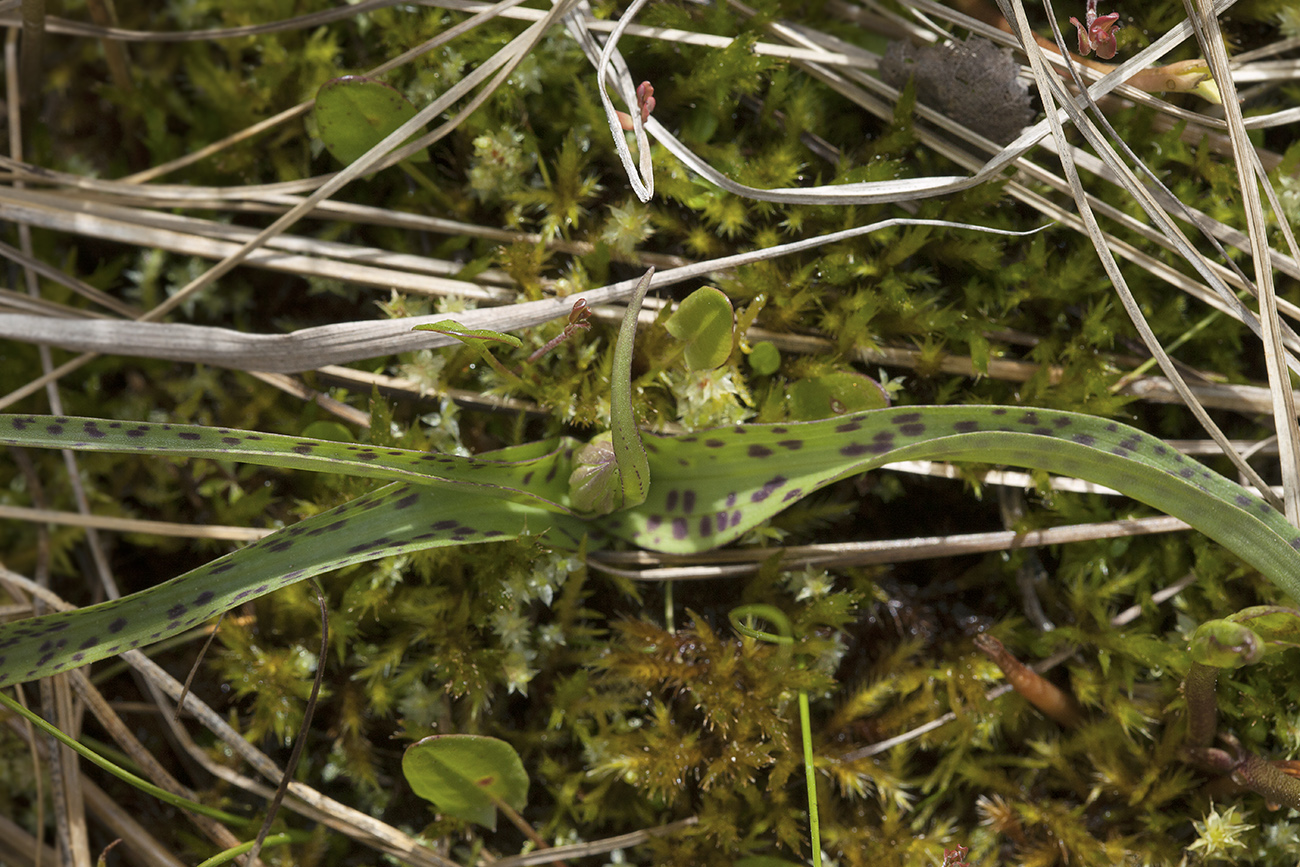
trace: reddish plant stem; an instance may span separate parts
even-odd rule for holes
[[[1038,709],[1064,727],[1072,728],[1082,723],[1082,711],[1073,698],[1021,662],[1007,650],[999,640],[988,634],[981,634],[974,637],[975,646],[990,657],[1003,672],[1012,687]]]

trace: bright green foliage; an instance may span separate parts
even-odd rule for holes
[[[887,395],[880,385],[866,376],[853,372],[832,372],[814,378],[798,380],[790,385],[790,418],[801,421],[823,418],[887,406],[889,402]]]
[[[527,802],[529,780],[519,756],[510,745],[498,739],[472,735],[443,735],[425,738],[409,746],[403,754],[402,767],[404,777],[415,793],[431,802],[442,812],[496,830],[497,802],[504,803],[518,812]]]
[[[615,510],[587,527],[574,514],[570,497],[575,446],[567,441],[534,443],[471,459],[215,429],[46,417],[0,416],[0,442],[91,450],[138,450],[177,455],[221,455],[285,466],[339,471],[397,481],[133,597],[0,628],[0,682],[21,682],[142,646],[180,632],[234,606],[327,570],[422,548],[490,541],[548,530],[555,546],[577,546],[589,528],[601,542],[610,534],[653,550],[690,554],[734,541],[759,523],[827,484],[894,460],[937,458],[988,461],[1062,471],[1117,488],[1192,524],[1258,568],[1293,598],[1300,598],[1300,534],[1266,503],[1133,429],[1079,415],[973,407],[941,407],[882,410],[800,425],[739,426],[687,436],[642,438],[632,421],[626,367],[612,398],[616,423],[611,437],[618,472],[605,480],[623,495],[608,500]],[[626,314],[616,355],[628,360],[647,274]]]
[[[314,113],[317,130],[323,143],[333,156],[346,166],[352,163],[416,115],[416,107],[394,88],[380,81],[354,76],[348,76],[327,81],[317,92]],[[408,158],[412,162],[429,162],[428,151],[420,151]]]
[[[666,322],[665,327],[672,335],[685,343],[683,355],[690,370],[706,370],[720,367],[731,354],[733,341],[733,309],[725,294],[713,287],[702,287],[683,300]]]
[[[971,864],[1173,864],[1207,857],[1293,867],[1296,823],[1252,796],[1211,804],[1204,777],[1183,765],[1180,680],[1195,625],[1256,604],[1295,604],[1223,548],[1196,533],[1061,545],[1040,553],[1049,578],[1037,591],[1058,631],[1044,636],[1022,616],[1015,576],[1030,552],[826,571],[767,567],[757,575],[677,585],[679,631],[662,630],[659,586],[592,573],[550,533],[501,543],[413,550],[344,567],[328,580],[332,653],[316,663],[316,605],[302,583],[242,607],[205,677],[237,689],[262,677],[289,693],[319,663],[327,683],[301,774],[357,808],[420,825],[427,807],[400,786],[394,732],[406,742],[442,732],[491,733],[513,744],[534,780],[527,818],[549,838],[592,839],[698,814],[699,828],[623,853],[630,864],[725,864],[750,854],[807,860],[793,705],[796,689],[811,684],[825,847],[838,864],[933,866],[956,844],[972,846]],[[842,372],[879,373],[857,353],[884,348],[922,351],[921,367],[886,367],[904,385],[899,404],[1038,406],[1095,413],[1171,439],[1199,436],[1179,410],[1138,404],[1109,390],[1134,353],[1133,336],[1087,243],[1060,227],[1026,240],[904,229],[716,277],[737,309],[765,294],[756,326],[785,334],[821,333],[832,349],[809,356],[786,350],[770,369],[732,362],[698,385],[687,383],[662,326],[643,327],[630,368],[638,423],[650,431],[686,421],[688,437],[723,418],[787,424],[791,383]],[[362,225],[327,225],[323,236],[507,271],[527,297],[626,277],[628,249],[691,257],[729,253],[872,221],[893,208],[776,206],[743,201],[700,182],[656,148],[657,200],[632,207],[606,134],[588,64],[558,30],[462,128],[432,150],[441,198],[388,171],[341,198],[589,243],[592,253]],[[365,69],[463,19],[459,12],[399,5],[331,26],[216,42],[130,44],[139,75],[132,93],[107,85],[97,41],[60,42],[27,158],[56,168],[117,178],[194,150],[313,95],[325,80]],[[725,4],[650,4],[640,22],[744,37],[732,52],[629,38],[622,45],[635,74],[654,77],[658,117],[716,165],[742,180],[823,183],[953,173],[956,168],[915,142],[908,94],[892,122],[879,122],[794,66],[744,51],[771,18],[793,18],[878,49],[879,35],[807,4],[754,2],[761,19],[749,24]],[[602,326],[559,347],[510,384],[466,346],[391,360],[430,387],[502,392],[539,403],[546,415],[489,414],[437,399],[374,404],[371,432],[353,432],[356,446],[463,455],[608,428],[614,328]],[[335,473],[357,465],[332,456],[300,474],[219,456],[165,459],[82,452],[80,468],[98,514],[288,528],[375,491],[375,479]],[[239,373],[106,356],[66,381],[66,414],[301,435],[327,415]],[[991,489],[875,472],[828,485],[754,527],[742,543],[903,537],[1001,527]],[[183,311],[185,319],[267,333],[427,303],[241,270]],[[1238,198],[1226,160],[1155,125],[1147,108],[1109,114],[1122,136],[1186,202],[1239,223]],[[132,252],[37,231],[37,254],[141,305],[155,303],[206,266],[183,255]],[[1300,679],[1288,664],[1237,668],[1219,692],[1220,725],[1262,756],[1295,756],[1300,720],[1286,703]],[[964,639],[987,625],[1028,662],[1070,645],[1079,649],[1056,677],[1091,713],[1082,728],[1064,736],[1011,695],[989,704],[983,696],[1001,677]],[[198,186],[293,181],[336,168],[301,125],[257,137],[163,180]],[[139,590],[229,552],[226,542],[121,535],[109,555],[126,592]],[[123,26],[154,30],[253,24],[333,4],[199,0],[158,9],[118,4]],[[502,19],[386,78],[421,106],[520,30]],[[801,674],[727,629],[725,611],[756,600],[787,610],[818,666]],[[1256,344],[1222,316],[1179,348],[1178,361],[1235,382],[1259,376]],[[1146,515],[1131,501],[1042,490],[1032,493],[1018,530]],[[1029,212],[993,184],[920,206],[921,214],[1022,229]],[[1179,338],[1206,313],[1128,263],[1124,271],[1162,339]],[[217,707],[275,746],[296,730],[300,704],[252,695]],[[1240,2],[1222,17],[1240,51],[1274,38],[1285,1]],[[4,741],[0,813],[30,824],[35,814],[27,755]],[[82,531],[54,527],[47,543],[56,586],[83,604],[94,600],[81,586]],[[1177,0],[1125,8],[1124,49],[1136,48],[1186,14]],[[659,749],[683,771],[659,788],[589,771],[596,756],[612,769],[632,765]],[[3,521],[0,540],[7,567],[30,574],[39,567],[31,526]],[[871,757],[848,758],[854,750],[953,711],[957,719],[911,743]],[[52,507],[71,502],[56,452],[27,452]],[[451,819],[427,829],[507,854],[518,847],[509,828],[492,837]],[[945,373],[967,357],[981,374],[1003,358],[1043,366],[1025,382]],[[375,856],[334,837],[329,849],[292,850],[294,863],[372,862]],[[511,369],[560,330],[559,323],[492,351]],[[36,351],[6,345],[5,375],[17,382],[40,375]],[[775,701],[757,726],[718,672]],[[1300,101],[1300,85],[1283,82],[1247,110],[1286,108]],[[5,463],[5,502],[33,504],[32,482]],[[532,533],[563,516],[537,501],[515,528]],[[1193,570],[1198,582],[1161,607],[1150,594]],[[750,773],[704,780],[720,756],[744,759]],[[1286,126],[1257,134],[1275,152],[1293,144]],[[1255,420],[1224,415],[1232,436],[1257,437]],[[1128,200],[1089,180],[1089,192],[1128,212]],[[364,410],[369,396],[311,383]],[[1107,621],[1132,604],[1142,613],[1121,630]],[[203,844],[176,842],[182,860],[199,861]],[[189,645],[165,656],[179,670],[193,659]],[[727,738],[702,725],[705,713],[729,726]],[[808,148],[804,132],[831,144],[835,153]],[[557,469],[555,497],[566,496],[568,477]],[[672,677],[644,670],[655,659]],[[46,412],[34,399],[17,412]]]

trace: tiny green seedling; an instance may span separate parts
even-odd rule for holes
[[[1300,648],[1300,611],[1277,606],[1259,606],[1245,609],[1226,618],[1205,623],[1198,627],[1190,641],[1191,665],[1182,686],[1188,712],[1187,745],[1183,752],[1187,761],[1208,773],[1226,776],[1238,785],[1264,796],[1271,803],[1300,810],[1300,781],[1294,762],[1272,763],[1248,751],[1231,735],[1218,733],[1216,692],[1219,672],[1255,664],[1286,650]],[[1216,733],[1223,746],[1215,746]]]
[[[866,410],[883,408],[889,405],[888,395],[880,384],[865,375],[849,371],[838,371],[794,382],[789,388],[789,410],[791,418],[802,421],[828,418]]]

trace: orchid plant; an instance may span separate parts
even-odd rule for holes
[[[16,446],[216,458],[380,479],[387,484],[332,510],[313,516],[171,580],[121,599],[0,625],[0,687],[35,680],[164,640],[218,614],[290,584],[351,564],[432,547],[482,543],[535,534],[555,548],[579,550],[622,544],[668,553],[702,552],[730,543],[772,516],[830,483],[897,460],[934,459],[1015,465],[1065,473],[1114,488],[1186,522],[1227,547],[1300,601],[1300,533],[1265,501],[1139,430],[1085,414],[999,406],[901,407],[866,411],[810,422],[751,424],[673,435],[642,432],[635,423],[630,374],[637,314],[650,280],[646,274],[629,305],[616,343],[611,389],[611,432],[588,444],[561,437],[467,457],[197,426],[27,415],[0,415],[0,442]]]

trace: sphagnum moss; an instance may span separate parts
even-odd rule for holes
[[[794,689],[813,691],[825,842],[840,864],[933,864],[959,845],[970,845],[969,863],[1178,863],[1185,848],[1206,859],[1250,852],[1256,864],[1295,863],[1286,819],[1253,801],[1212,807],[1179,757],[1176,643],[1197,623],[1277,594],[1209,543],[1171,537],[1067,545],[1047,558],[1057,580],[1042,592],[1059,633],[1040,637],[1014,616],[1020,597],[996,557],[847,571],[810,596],[771,566],[752,578],[677,589],[677,607],[694,612],[674,634],[658,626],[659,589],[599,575],[530,541],[426,552],[349,569],[329,587],[335,651],[304,774],[413,830],[430,819],[395,782],[391,733],[412,739],[436,731],[484,731],[515,741],[536,781],[528,817],[550,837],[618,833],[693,813],[699,826],[627,857],[662,864],[727,863],[746,854],[807,855],[790,705]],[[782,389],[799,373],[850,367],[857,349],[922,347],[932,367],[906,376],[906,401],[1017,403],[1132,416],[1161,436],[1187,435],[1184,417],[1109,395],[1116,365],[1099,353],[1128,352],[1131,327],[1119,317],[1090,250],[1064,230],[1015,242],[899,231],[893,235],[738,271],[718,282],[738,304],[766,297],[757,325],[782,333],[819,329],[837,350],[783,368],[763,382],[737,367],[765,421],[780,421]],[[627,200],[584,62],[568,38],[556,35],[435,156],[442,201],[388,171],[344,194],[366,202],[592,242],[594,251],[572,258],[529,244],[421,236],[379,227],[332,227],[331,233],[504,269],[531,293],[558,279],[622,277]],[[365,28],[335,26],[228,42],[138,46],[135,91],[86,89],[103,77],[89,52],[56,57],[45,130],[28,147],[33,163],[115,177],[173,158],[292,104],[341,71],[360,69],[451,24],[452,12],[373,10]],[[761,183],[808,183],[951,171],[910,137],[911,118],[878,124],[787,64],[747,53],[744,40],[727,53],[655,42],[627,52],[656,89],[657,111],[700,153],[738,178]],[[340,503],[362,489],[351,479],[293,477],[209,461],[178,464],[87,459],[82,468],[107,509],[219,523],[284,522]],[[78,375],[65,395],[68,414],[196,422],[297,434],[322,414],[245,376],[108,357]],[[695,257],[871,221],[889,208],[836,209],[749,203],[694,180],[658,151],[659,197],[641,210],[639,249]],[[599,327],[536,362],[531,398],[551,413],[531,420],[466,412],[440,436],[475,452],[556,432],[572,421],[602,427],[610,330]],[[996,523],[993,509],[927,483],[869,481],[863,498],[846,482],[768,531],[802,539],[928,533],[913,515],[967,509],[970,522]],[[316,639],[313,601],[290,590],[252,607],[257,619],[226,626],[211,683],[292,685]],[[964,640],[972,624],[993,625],[1028,658],[1070,642],[1082,646],[1067,679],[1090,718],[1068,736],[1009,697],[989,705],[979,696],[995,675]],[[358,289],[290,281],[236,275],[191,315],[255,331],[348,315],[376,300]],[[1112,118],[1179,196],[1228,220],[1236,211],[1230,169],[1205,150],[1149,129],[1149,114],[1137,109]],[[1276,698],[1300,688],[1285,665],[1247,672],[1220,699],[1220,724],[1259,751],[1294,748],[1294,722]],[[172,179],[189,184],[275,183],[331,170],[304,135],[285,134],[233,149]],[[170,254],[161,266],[96,241],[75,250],[83,277],[142,303],[188,281],[193,263]],[[780,605],[822,666],[801,671],[728,632],[724,613],[738,601]],[[392,77],[415,100],[444,90],[517,28],[500,20]],[[1224,319],[1190,341],[1180,359],[1233,380],[1249,376],[1255,364],[1238,327]],[[990,186],[920,207],[923,215],[1012,227],[1028,218]],[[175,575],[197,558],[172,542],[135,538],[113,555],[128,590],[159,569]],[[1020,384],[940,374],[945,354],[987,361],[1022,351],[1031,361],[1062,368]],[[758,35],[726,8],[655,4],[644,23]],[[1097,498],[1043,492],[1026,524],[1095,520],[1128,511]],[[1203,579],[1167,608],[1149,607],[1120,633],[1104,616],[1191,568]],[[424,445],[414,408],[375,403],[372,445]],[[1176,336],[1199,316],[1159,284],[1135,284],[1162,336]],[[939,716],[951,707],[959,718],[912,746],[847,763],[836,757]],[[676,422],[689,396],[670,377],[640,382],[644,421]],[[266,21],[265,3],[188,6],[177,28]],[[260,697],[236,705],[247,732],[293,731],[294,708]],[[467,351],[445,351],[444,386],[499,387]],[[1163,32],[1182,12],[1172,1],[1131,10],[1137,31]],[[104,111],[111,104],[117,140],[79,148],[78,125]],[[60,576],[73,575],[80,537],[55,531],[48,554]],[[25,529],[5,524],[9,567],[34,571]],[[491,173],[487,138],[522,151],[519,171]],[[36,353],[12,346],[6,368],[18,382],[39,374]],[[38,232],[36,253],[51,262],[71,259],[69,241]],[[766,13],[807,16],[852,40],[859,35],[806,9],[760,3]],[[823,137],[842,154],[834,165],[799,140],[804,131]],[[839,503],[856,516],[829,525],[818,517]],[[53,455],[32,454],[38,475],[54,479]],[[32,816],[30,790],[14,794],[17,816]],[[735,109],[745,95],[761,98],[761,115]],[[636,373],[654,368],[653,331]],[[1004,820],[988,821],[979,804],[996,803]],[[122,25],[157,27],[129,9]],[[515,842],[506,833],[490,844],[506,853]],[[10,489],[30,484],[5,466]],[[724,392],[716,412],[740,405]]]

